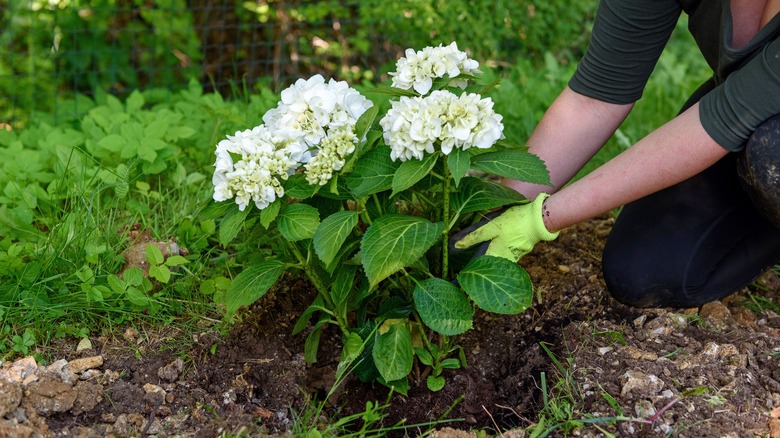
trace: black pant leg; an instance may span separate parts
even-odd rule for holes
[[[780,260],[780,231],[760,214],[743,188],[736,170],[737,154],[729,154],[715,165],[690,179],[624,206],[606,243],[602,263],[608,289],[620,302],[639,307],[694,307],[726,296],[747,285]]]

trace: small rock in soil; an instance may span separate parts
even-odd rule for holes
[[[662,390],[665,384],[661,379],[654,375],[650,374],[646,374],[637,370],[629,370],[625,372],[621,378],[622,387],[621,392],[621,396],[632,394],[639,396],[651,396],[657,394]]]
[[[163,367],[158,370],[158,377],[165,381],[171,382],[175,382],[179,377],[184,367],[184,363],[182,359],[178,358],[176,360]]]
[[[20,383],[8,381],[4,379],[0,378],[0,394],[3,394],[0,398],[0,420],[9,413],[13,412],[20,405],[22,398],[22,388]]]
[[[103,365],[103,358],[101,355],[71,360],[68,364],[68,368],[69,366],[71,372],[75,374],[80,374],[88,370],[98,368]]]

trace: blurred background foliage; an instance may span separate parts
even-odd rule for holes
[[[78,93],[93,97],[95,90],[103,90],[122,98],[134,90],[158,87],[184,89],[190,79],[196,79],[209,91],[218,91],[225,96],[265,86],[277,91],[297,78],[317,73],[355,83],[382,80],[406,47],[418,48],[455,41],[484,64],[506,70],[520,59],[529,59],[539,66],[547,53],[565,64],[578,57],[587,40],[597,0],[573,0],[567,3],[533,0],[401,0],[392,2],[376,0],[257,0],[253,1],[201,0],[0,0],[0,122],[22,124],[34,113],[46,113],[61,117],[79,117]]]

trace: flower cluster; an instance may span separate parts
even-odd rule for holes
[[[253,201],[259,210],[265,208],[277,198],[284,195],[284,191],[279,180],[287,178],[298,164],[290,158],[290,150],[296,150],[300,147],[299,142],[286,140],[273,135],[265,126],[261,125],[250,130],[240,131],[219,142],[216,148],[215,170],[212,180],[214,187],[214,201],[224,201],[234,197],[241,211],[245,210],[248,204]]]
[[[311,184],[324,185],[332,178],[333,172],[341,170],[345,163],[346,157],[354,151],[359,140],[353,130],[348,125],[331,130],[326,137],[322,140],[318,154],[305,164],[305,172],[307,181]]]
[[[280,180],[284,180],[302,166],[308,182],[322,185],[332,178],[333,172],[340,170],[344,165],[347,155],[353,152],[358,141],[354,131],[357,120],[373,103],[348,86],[347,82],[331,80],[327,84],[321,75],[316,75],[307,80],[301,79],[281,93],[281,100],[276,108],[269,110],[263,117],[264,124],[228,137],[217,145],[214,177],[214,200],[222,201],[234,198],[242,212],[251,201],[261,210],[285,194]]]
[[[479,94],[465,93],[459,96],[445,90],[438,90],[425,97],[402,97],[397,101],[391,102],[391,108],[380,121],[385,142],[391,149],[391,159],[404,161],[414,158],[422,160],[424,153],[434,153],[437,145],[446,156],[455,148],[466,150],[472,146],[483,149],[493,146],[497,140],[503,138],[502,116],[493,110],[493,101],[489,98],[482,98]]]
[[[461,78],[453,79],[460,75],[478,73],[478,62],[469,58],[465,52],[459,51],[455,42],[447,46],[427,47],[418,52],[408,48],[404,56],[396,62],[396,72],[390,73],[393,77],[391,86],[407,90],[412,88],[419,94],[424,95],[428,93],[432,87],[433,79],[448,76],[454,80],[450,84],[464,89],[468,80]]]
[[[286,138],[301,140],[304,147],[293,155],[293,159],[305,164],[315,155],[323,140],[331,130],[347,126],[352,131],[358,118],[374,104],[344,82],[331,79],[328,83],[321,75],[316,75],[306,80],[300,79],[281,93],[281,100],[276,108],[270,110],[264,115],[263,120],[270,130]]]

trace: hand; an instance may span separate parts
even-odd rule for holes
[[[488,255],[506,258],[515,262],[532,250],[535,244],[542,240],[551,241],[558,237],[558,232],[550,233],[545,226],[543,221],[542,208],[544,201],[549,195],[542,193],[532,203],[503,209],[481,221],[470,226],[453,235],[450,239],[450,249],[455,252],[466,249],[478,243],[484,243],[477,252],[478,255]]]

